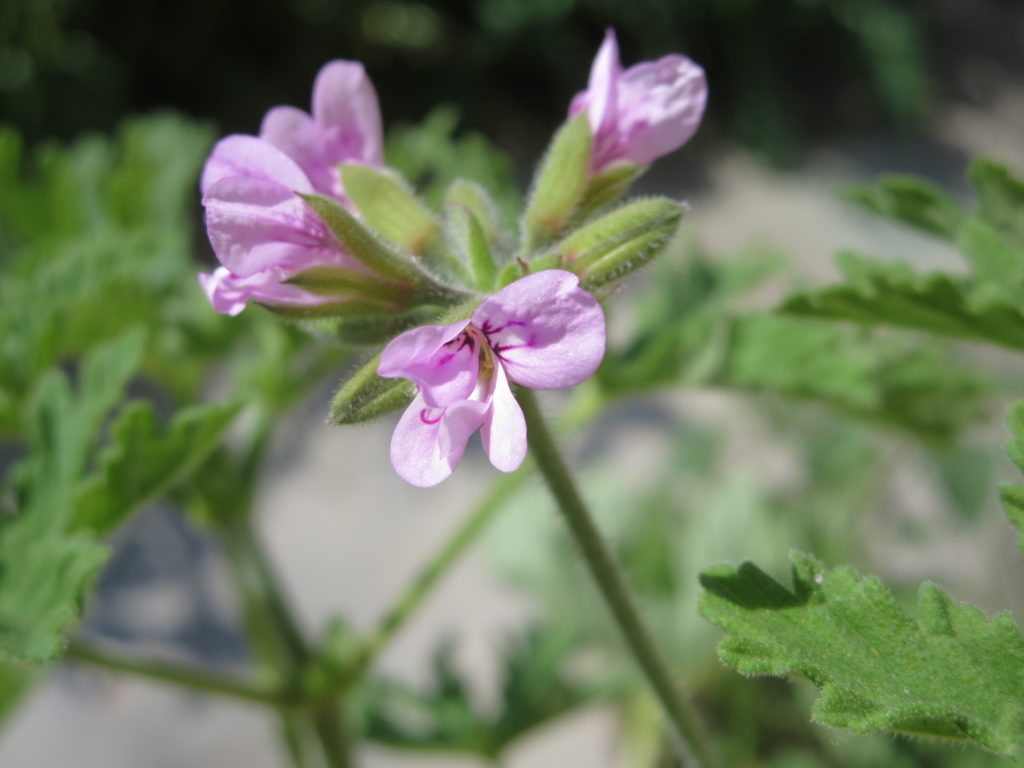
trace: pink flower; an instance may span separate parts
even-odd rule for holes
[[[381,117],[376,93],[361,63],[338,60],[327,63],[319,72],[314,83],[311,115],[294,107],[284,106],[273,108],[264,116],[259,137],[289,155],[306,174],[317,192],[344,199],[343,190],[337,167],[340,163],[353,162],[374,165],[382,165],[382,136]]]
[[[317,266],[339,266],[366,271],[362,264],[347,253],[323,222],[296,193],[313,193],[312,184],[300,168],[285,154],[266,142],[251,136],[233,135],[218,142],[204,168],[201,185],[208,238],[222,266],[211,275],[201,273],[200,280],[215,310],[234,315],[242,311],[249,300],[290,305],[316,305],[337,300],[329,297],[317,296],[283,282],[306,269]]]
[[[506,473],[517,469],[527,454],[526,427],[523,414],[511,391],[509,382],[536,389],[560,389],[574,386],[592,375],[603,358],[605,347],[604,315],[597,300],[578,286],[578,277],[563,270],[547,270],[524,277],[484,300],[470,319],[443,326],[422,326],[399,335],[385,347],[377,373],[384,378],[404,377],[415,383],[419,391],[397,425],[391,443],[391,460],[400,477],[418,487],[432,487],[447,478],[461,459],[470,436],[479,428],[484,449],[494,467]]]
[[[345,203],[337,166],[345,161],[381,164],[381,124],[376,95],[360,63],[335,60],[322,67],[314,85],[313,116],[292,107],[275,107],[264,118],[260,136],[232,135],[218,141],[204,167],[201,183],[208,237],[222,266],[212,274],[201,274],[199,279],[215,310],[233,315],[241,312],[250,300],[273,304],[308,306],[334,302],[335,298],[316,295],[283,282],[310,267],[339,266],[366,272],[365,267],[346,252],[316,214],[295,194],[330,194]]]
[[[623,71],[614,31],[609,29],[593,63],[587,89],[574,97],[570,109],[570,116],[586,111],[594,136],[591,171],[597,173],[619,160],[644,165],[679,148],[696,132],[704,111],[707,95],[707,85],[703,69],[688,58],[677,54],[668,55],[655,62],[643,62]]]

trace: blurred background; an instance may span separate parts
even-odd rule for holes
[[[645,176],[638,191],[686,198],[692,209],[678,264],[637,276],[612,311],[612,336],[625,346],[650,320],[634,309],[645,299],[707,336],[707,314],[771,308],[787,289],[834,278],[833,253],[843,248],[954,271],[961,268],[953,246],[871,216],[836,193],[843,185],[895,171],[919,174],[963,198],[968,160],[982,153],[1024,170],[1024,6],[1014,0],[483,0],[475,2],[198,0],[0,0],[0,176],[0,267],[29,275],[17,255],[57,238],[70,247],[85,241],[114,187],[111,250],[136,264],[103,284],[115,301],[156,296],[187,322],[173,344],[154,347],[153,380],[140,393],[166,405],[186,392],[214,400],[225,381],[175,370],[183,338],[199,339],[211,371],[254,353],[247,345],[310,349],[295,333],[260,330],[261,320],[214,318],[188,274],[215,261],[204,236],[195,178],[213,138],[230,132],[256,133],[264,111],[279,103],[308,108],[313,77],[325,60],[361,59],[377,88],[388,133],[387,157],[435,201],[454,174],[521,191],[574,93],[582,89],[605,28],[616,28],[625,65],[681,51],[706,67],[710,87],[708,114],[696,138]],[[1022,608],[1021,566],[996,500],[996,480],[1013,477],[1001,455],[1001,408],[1012,398],[1021,367],[1001,352],[954,349],[954,368],[990,370],[993,383],[969,382],[925,418],[896,403],[885,419],[859,419],[848,403],[807,403],[741,376],[706,377],[624,402],[566,441],[663,643],[683,650],[677,664],[719,734],[729,733],[731,766],[989,766],[998,759],[976,751],[943,751],[927,744],[851,735],[808,724],[811,686],[741,678],[715,660],[719,632],[696,616],[697,572],[712,563],[750,558],[781,578],[792,547],[884,576],[905,598],[921,580],[934,579],[988,611]],[[442,488],[424,492],[403,486],[386,462],[391,419],[356,428],[327,428],[322,416],[348,356],[335,350],[336,363],[292,409],[271,445],[256,504],[262,533],[305,628],[317,636],[339,612],[357,630],[369,627],[496,478],[476,452]],[[382,657],[382,670],[418,695],[423,711],[440,712],[446,663],[467,679],[469,700],[485,719],[501,711],[508,663],[537,626],[608,649],[617,643],[585,578],[573,565],[541,488],[531,481],[512,494],[495,524]],[[0,731],[0,767],[284,766],[271,718],[257,708],[205,699],[67,664],[34,686]],[[248,657],[237,605],[217,543],[170,501],[152,505],[114,536],[114,553],[89,603],[84,635],[137,651],[233,670]],[[657,717],[624,663],[600,696],[571,688],[566,707],[539,711],[502,758],[508,767],[657,765]],[[103,305],[57,316],[39,337],[18,314],[34,295],[5,293],[8,390],[0,400],[0,470],[24,453],[13,425],[36,368],[15,369],[15,348],[22,343],[44,364],[59,363],[113,330],[96,321]],[[485,766],[481,757],[458,755],[458,730],[428,757],[409,750],[431,741],[415,730],[372,724],[362,765]],[[865,375],[874,387],[905,358],[896,350]],[[124,310],[154,327],[163,321],[132,305]],[[148,259],[175,266],[155,275],[139,267]],[[518,194],[505,190],[498,202],[513,211]],[[973,397],[980,415],[955,410]]]

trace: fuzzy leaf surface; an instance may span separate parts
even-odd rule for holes
[[[926,582],[918,593],[917,619],[905,611],[878,579],[860,576],[845,566],[827,572],[822,564],[807,555],[792,553],[792,591],[777,582],[751,563],[707,569],[700,577],[705,591],[699,603],[702,616],[727,632],[718,649],[722,661],[748,676],[799,676],[807,678],[823,692],[811,713],[821,723],[862,732],[881,730],[969,742],[1009,757],[1018,754],[1024,743],[1024,641],[1009,614],[1001,614],[990,620],[972,606],[954,604],[940,588]]]
[[[165,492],[195,469],[218,444],[241,407],[238,403],[199,405],[185,408],[174,415],[166,429],[159,425],[152,403],[145,401],[134,401],[123,408],[113,426],[111,444],[106,447],[100,460],[101,467],[79,489],[76,506],[76,527],[102,536],[109,533],[134,510],[147,501]]]
[[[889,325],[911,328],[945,336],[982,341],[1015,349],[1024,349],[1024,304],[1020,287],[979,282],[942,273],[918,274],[905,264],[881,262],[844,252],[837,260],[845,278],[841,283],[792,295],[783,303],[782,311],[794,315],[811,316],[850,321],[870,326]]]

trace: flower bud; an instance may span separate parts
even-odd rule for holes
[[[581,115],[567,121],[556,134],[536,174],[530,199],[521,221],[523,252],[528,253],[549,242],[562,232],[583,196],[587,183],[591,149],[591,131],[585,115]]]
[[[629,203],[580,228],[555,245],[546,257],[555,257],[562,267],[578,274],[585,289],[592,290],[616,279],[642,266],[652,259],[677,231],[683,215],[683,205],[666,198],[648,198]],[[541,266],[537,261],[531,263],[531,267]]]
[[[358,369],[338,391],[332,400],[328,420],[332,424],[349,424],[367,421],[395,410],[406,407],[412,399],[411,387],[407,381],[400,379],[384,379],[376,373],[382,356],[378,353]]]

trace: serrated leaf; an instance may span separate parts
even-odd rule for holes
[[[883,216],[894,219],[926,232],[948,239],[954,239],[967,212],[959,202],[941,188],[915,176],[894,174],[882,176],[874,184],[852,185],[844,189],[844,196]]]
[[[241,407],[239,403],[201,405],[184,408],[174,415],[166,429],[159,426],[152,402],[134,401],[123,408],[112,426],[110,443],[101,455],[99,469],[83,483],[77,495],[74,527],[101,536],[108,534],[132,512],[147,501],[164,493],[194,470],[216,446]]]
[[[1016,248],[1024,248],[1024,181],[1013,176],[1005,166],[989,159],[983,158],[973,161],[966,176],[978,198],[981,217],[1003,234]]]
[[[1000,488],[1000,493],[1005,513],[1018,532],[1017,546],[1024,552],[1024,484],[1004,484]],[[1024,401],[1019,401],[1011,405],[1007,413],[1006,420],[1013,436],[1006,444],[1006,454],[1020,470],[1024,472]]]
[[[1024,250],[1018,250],[1010,247],[1005,239],[994,227],[977,216],[965,220],[957,234],[956,243],[959,250],[963,253],[971,267],[972,277],[983,283],[991,283],[993,287],[1006,289],[1010,298],[1014,296],[1014,291],[1018,291],[1024,277]]]
[[[63,632],[78,617],[83,592],[107,556],[107,549],[85,533],[75,533],[73,525],[75,489],[103,419],[119,399],[139,360],[143,338],[139,332],[130,332],[90,354],[81,364],[78,391],[73,395],[63,372],[53,371],[41,380],[33,397],[30,420],[29,455],[12,471],[16,496],[14,515],[0,519],[0,660],[41,661],[54,657],[63,647]]]
[[[441,224],[432,212],[418,199],[408,183],[390,172],[358,164],[344,164],[339,168],[345,192],[365,221],[385,238],[395,243],[403,249],[415,254],[422,254],[432,239],[438,236],[441,230]]]
[[[904,264],[881,262],[845,253],[838,260],[845,277],[845,282],[819,289],[802,292],[789,297],[782,305],[781,311],[796,315],[813,316],[850,321],[867,325],[891,325],[917,329],[941,335],[987,342],[1016,349],[1024,349],[1024,302],[1011,298],[1003,286],[981,284],[942,273],[917,274]]]
[[[974,607],[954,604],[938,587],[925,583],[919,592],[917,620],[909,615],[877,579],[860,576],[846,566],[826,572],[822,564],[808,556],[793,552],[792,592],[749,562],[737,568],[721,566],[705,571],[700,580],[706,591],[699,602],[702,616],[727,632],[718,649],[722,660],[745,675],[804,676],[823,691],[812,712],[817,721],[859,732],[879,730],[967,741],[1006,756],[1017,754],[1024,741],[1024,641],[1009,614],[989,620]]]
[[[586,115],[581,113],[564,124],[555,135],[536,172],[531,194],[521,222],[524,252],[529,253],[558,235],[569,221],[584,193],[587,182],[592,140],[589,122]]]

